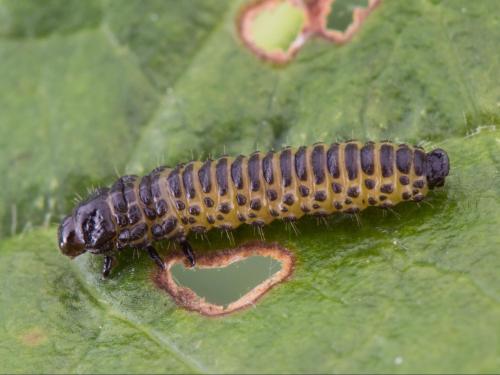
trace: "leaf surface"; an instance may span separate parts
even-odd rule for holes
[[[179,2],[151,1],[47,1],[43,7],[36,1],[0,0],[0,171],[5,182],[0,192],[0,372],[216,372],[496,372],[500,367],[500,233],[500,92],[500,62],[496,42],[500,37],[497,1],[384,1],[350,43],[340,47],[312,39],[289,66],[277,68],[257,60],[237,39],[234,24],[240,5],[229,1]],[[276,241],[293,251],[298,260],[292,280],[273,289],[254,308],[215,320],[178,309],[167,295],[152,284],[155,268],[146,256],[124,251],[110,280],[100,279],[101,259],[86,254],[73,262],[57,253],[56,222],[71,209],[75,194],[85,195],[88,187],[111,183],[117,172],[145,173],[162,162],[170,164],[211,155],[247,153],[260,149],[348,138],[402,141],[447,149],[453,170],[444,189],[432,192],[425,204],[402,204],[387,213],[371,208],[360,215],[361,226],[349,216],[333,216],[325,226],[308,217],[299,223],[299,236],[275,222],[265,230],[267,242]],[[209,234],[210,244],[193,238],[194,249],[209,251],[230,246],[217,232]],[[234,233],[237,244],[255,239],[252,229],[243,227]]]

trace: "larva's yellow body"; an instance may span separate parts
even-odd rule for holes
[[[379,143],[350,141],[345,143],[324,144],[320,143],[296,149],[286,148],[278,152],[256,152],[249,156],[223,157],[213,161],[193,161],[175,168],[160,167],[140,179],[135,176],[123,176],[109,189],[104,189],[76,209],[72,217],[67,217],[60,227],[61,249],[70,256],[88,250],[95,253],[105,253],[128,246],[152,249],[151,243],[164,238],[181,240],[187,253],[190,249],[185,239],[189,232],[205,232],[215,228],[230,230],[244,223],[262,227],[276,219],[294,221],[307,214],[324,216],[337,212],[355,213],[369,206],[390,207],[402,201],[421,201],[431,187],[442,185],[449,169],[447,154],[439,149],[427,154],[420,148],[383,142]],[[64,239],[72,233],[73,248],[64,244]]]

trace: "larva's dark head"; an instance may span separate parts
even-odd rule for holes
[[[94,253],[105,253],[113,248],[113,241],[116,235],[116,230],[109,207],[105,199],[106,192],[100,191],[81,204],[74,210],[73,214],[64,218],[59,227],[58,237],[59,247],[63,254],[71,257],[75,257],[87,251]]]
[[[450,167],[449,160],[447,153],[441,149],[436,149],[426,154],[426,168],[427,180],[429,188],[440,187],[444,185],[445,179],[447,175],[448,177]]]

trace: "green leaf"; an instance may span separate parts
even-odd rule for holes
[[[500,130],[500,64],[496,42],[500,37],[496,1],[385,1],[372,15],[350,43],[341,47],[313,39],[287,67],[277,68],[258,60],[237,40],[234,23],[243,2],[87,1],[14,1],[0,0],[0,171],[4,180],[0,195],[0,372],[496,372],[500,367],[500,252]],[[443,147],[450,155],[452,171],[444,188],[430,193],[426,204],[402,204],[386,214],[373,208],[360,214],[361,226],[347,216],[334,216],[327,227],[308,217],[300,222],[298,236],[277,222],[265,229],[266,241],[276,241],[293,251],[298,260],[291,280],[274,288],[253,308],[220,318],[208,318],[178,309],[167,294],[152,283],[155,267],[145,255],[123,252],[110,280],[100,280],[101,258],[85,255],[71,261],[57,251],[55,223],[71,209],[73,197],[94,185],[111,183],[116,171],[145,173],[161,162],[173,163],[210,155],[246,153],[287,144],[296,145],[338,138],[389,139]],[[193,238],[194,249],[209,251],[230,246],[217,232],[209,235],[210,244]],[[252,229],[243,227],[234,233],[237,244],[255,239]]]

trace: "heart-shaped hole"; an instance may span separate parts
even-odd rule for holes
[[[274,286],[288,278],[292,273],[294,260],[290,252],[277,244],[268,244],[260,242],[256,242],[235,248],[203,254],[197,258],[197,265],[193,270],[184,266],[185,259],[182,254],[172,254],[165,262],[165,271],[160,272],[156,280],[159,287],[167,291],[179,306],[209,316],[224,315],[251,306]]]

